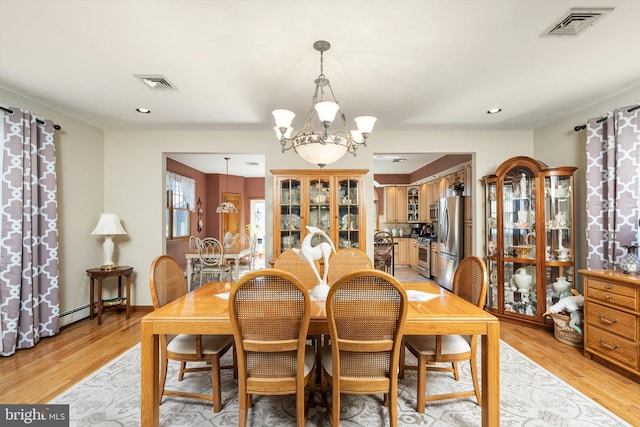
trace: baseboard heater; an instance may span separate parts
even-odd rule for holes
[[[79,306],[71,310],[66,311],[60,314],[59,318],[60,320],[60,326],[64,326],[79,320],[81,320],[89,316],[89,303]],[[74,316],[74,313],[81,311],[83,311],[86,310],[86,312],[79,316]]]

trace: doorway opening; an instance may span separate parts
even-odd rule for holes
[[[265,240],[266,218],[266,207],[264,199],[250,199],[250,218],[251,232],[256,235],[257,241],[257,250],[260,255],[264,255],[266,244]]]

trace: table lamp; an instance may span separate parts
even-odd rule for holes
[[[115,214],[109,212],[101,214],[98,223],[95,228],[91,233],[93,235],[101,235],[106,237],[103,244],[104,258],[104,263],[100,268],[104,270],[112,270],[117,268],[117,266],[112,259],[114,251],[114,243],[112,239],[113,235],[123,235],[127,234],[121,224],[119,217]]]

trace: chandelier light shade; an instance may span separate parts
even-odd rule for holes
[[[347,152],[355,156],[358,146],[366,146],[367,139],[373,129],[377,118],[370,116],[355,117],[357,130],[350,131],[347,125],[346,116],[341,110],[329,81],[323,73],[323,53],[331,48],[328,41],[316,41],[313,46],[315,50],[320,51],[320,74],[315,81],[315,90],[312,100],[303,128],[295,132],[292,126],[295,113],[285,109],[277,109],[272,112],[276,125],[274,129],[281,145],[281,152],[292,149],[305,160],[310,163],[317,165],[321,168],[338,160]],[[328,132],[338,113],[343,125],[343,129]],[[325,91],[330,93],[332,100],[324,100]],[[316,131],[316,116],[313,112],[317,113],[318,128]]]
[[[112,270],[118,267],[112,260],[115,246],[112,238],[116,235],[126,235],[127,233],[122,226],[118,215],[109,212],[107,213],[102,213],[95,228],[91,233],[91,235],[97,235],[106,236],[103,245],[104,259],[104,263],[100,268],[104,270]]]
[[[228,184],[229,176],[228,167],[228,163],[230,159],[229,157],[225,157],[226,165],[226,186],[225,201],[220,204],[216,209],[216,213],[237,213],[238,211],[236,206],[232,203],[227,200],[228,190]]]

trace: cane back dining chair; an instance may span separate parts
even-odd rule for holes
[[[300,280],[307,290],[310,290],[318,284],[318,280],[311,267],[307,262],[295,253],[292,249],[288,249],[279,255],[274,262],[274,268],[286,271],[294,275],[299,280]],[[320,275],[320,265],[318,261],[314,262],[317,270]]]
[[[326,300],[326,310],[330,333],[331,343],[322,347],[321,353],[322,367],[321,383],[323,401],[329,410],[332,426],[338,426],[340,421],[340,394],[384,394],[384,402],[388,407],[389,419],[391,427],[398,426],[397,393],[399,354],[402,343],[402,336],[407,310],[407,296],[401,284],[392,275],[373,269],[354,271],[343,276],[332,285]],[[331,406],[327,400],[327,390],[329,384],[332,389]]]
[[[417,369],[418,373],[417,388],[417,411],[424,414],[426,402],[464,397],[475,396],[478,404],[482,404],[478,378],[476,359],[478,336],[450,335],[437,336],[405,336],[404,340],[406,347],[418,360],[418,366],[400,366],[400,373],[402,377],[405,369]],[[481,258],[474,256],[468,256],[461,261],[454,274],[452,286],[453,293],[482,309],[486,301],[487,283],[487,274],[485,264]],[[455,380],[459,381],[458,363],[469,361],[474,390],[431,395],[426,395],[426,377],[427,371],[449,372],[453,373]],[[451,366],[434,365],[439,362],[451,363]]]
[[[309,405],[313,404],[313,397],[315,378],[315,354],[313,346],[306,345],[306,341],[310,318],[310,301],[309,294],[299,280],[289,273],[278,269],[262,269],[247,273],[232,286],[229,299],[229,308],[238,358],[239,419],[238,426],[246,426],[248,409],[252,404],[252,395],[277,395],[296,394],[297,426],[304,426],[306,420],[304,398],[305,385],[309,387]]]
[[[329,268],[327,280],[329,284],[335,283],[342,275],[355,270],[364,269],[372,269],[373,265],[370,258],[365,251],[355,248],[343,248],[336,251],[329,260]]]
[[[198,335],[180,334],[174,336],[160,335],[160,341],[161,357],[160,400],[163,395],[211,401],[215,412],[219,412],[221,407],[220,368],[234,368],[235,374],[235,366],[220,366],[220,359],[233,345],[233,337],[224,335]],[[160,255],[153,260],[150,270],[150,289],[154,310],[159,308],[176,299],[185,295],[187,291],[187,287],[183,271],[178,262],[173,258],[167,255]],[[208,395],[180,391],[164,390],[169,359],[180,362],[179,381],[183,380],[185,373],[201,371],[210,371],[212,380],[212,393]],[[187,368],[187,362],[207,362],[211,366]]]
[[[224,251],[222,243],[214,237],[208,237],[201,240],[198,248],[199,260],[201,264],[200,273],[200,285],[203,285],[203,275],[210,275],[215,279],[222,282],[223,278],[230,280],[232,267],[224,264]]]
[[[394,240],[391,233],[384,231],[379,231],[374,236],[374,264],[375,268],[383,271],[392,274],[393,270],[393,262]]]

